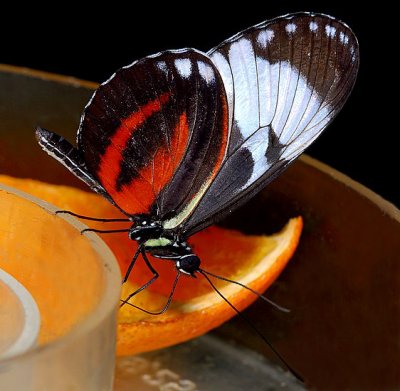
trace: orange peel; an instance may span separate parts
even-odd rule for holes
[[[235,315],[234,311],[214,292],[205,279],[200,276],[196,279],[184,276],[180,281],[171,307],[165,314],[158,316],[148,315],[128,305],[123,306],[119,312],[117,346],[117,355],[127,355],[152,350],[172,345],[199,336],[220,325]],[[237,231],[212,226],[191,237],[189,241],[202,261],[202,266],[205,270],[237,281],[259,292],[265,291],[275,280],[291,258],[299,242],[303,225],[301,217],[291,218],[282,231],[270,236],[260,235],[256,236],[243,234]],[[20,189],[55,205],[62,210],[69,210],[75,213],[93,217],[112,218],[124,217],[121,213],[104,199],[98,195],[67,186],[52,185],[29,179],[21,179],[0,175],[0,182]],[[168,261],[150,259],[160,273],[159,281],[135,297],[134,303],[149,310],[156,310],[162,308],[170,291],[173,279],[176,274],[174,266]],[[123,272],[127,269],[136,247],[136,243],[129,239],[127,234],[112,234],[101,236],[114,253]],[[213,279],[221,292],[237,309],[243,310],[255,300],[257,296],[237,285]],[[127,283],[123,286],[121,298],[125,297],[150,278],[143,265],[139,262]],[[104,228],[104,223],[89,223],[92,228]],[[115,223],[112,228],[130,227],[125,224]]]

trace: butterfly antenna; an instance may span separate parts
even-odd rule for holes
[[[203,276],[208,282],[216,293],[231,307],[242,320],[248,324],[251,329],[256,332],[261,339],[266,343],[271,350],[276,356],[293,375],[299,380],[304,383],[303,379],[285,360],[278,352],[274,347],[258,329],[250,320],[231,303],[217,288],[204,270],[200,269],[199,268],[198,272],[203,275]]]
[[[133,304],[125,300],[121,300],[122,304],[119,306],[121,307],[126,304],[139,310],[147,314],[152,315],[160,315],[166,312],[170,306],[171,303],[176,289],[177,284],[181,275],[181,271],[178,271],[169,296],[167,301],[164,307],[159,311],[155,312],[149,311],[143,308]]]
[[[211,276],[220,280],[235,284],[251,292],[277,309],[283,312],[288,313],[290,312],[290,310],[276,303],[269,299],[265,296],[251,288],[237,281],[226,278],[212,273],[203,269],[198,269],[209,276]]]

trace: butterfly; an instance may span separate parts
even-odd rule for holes
[[[139,245],[125,276],[126,281],[140,254],[153,276],[151,280],[129,296],[125,302],[155,281],[159,275],[149,261],[147,254],[173,262],[177,272],[174,287],[182,274],[193,276],[200,273],[207,277],[211,275],[201,268],[201,261],[187,241],[190,236],[222,218],[247,201],[286,169],[326,128],[343,106],[355,83],[359,62],[358,41],[349,27],[332,17],[320,14],[298,13],[280,17],[254,26],[226,40],[206,53],[191,48],[166,51],[143,58],[119,70],[96,90],[84,110],[77,134],[77,148],[53,132],[40,128],[35,132],[40,146],[90,187],[117,207],[128,218],[111,221],[128,221],[132,226],[128,229],[96,232],[125,232]]]

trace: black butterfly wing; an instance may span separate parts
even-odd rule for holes
[[[358,47],[356,39],[350,29],[338,21],[323,15],[298,14],[276,19],[251,28],[224,42],[209,53],[210,57],[190,49],[163,53],[145,58],[119,71],[98,89],[85,109],[78,135],[78,149],[53,133],[39,130],[38,137],[42,147],[55,157],[96,191],[104,195],[128,214],[152,213],[162,219],[165,228],[178,230],[188,235],[200,229],[246,200],[275,177],[309,145],[329,123],[343,105],[353,86],[358,68]]]
[[[172,219],[177,216],[184,218],[210,185],[222,163],[226,150],[228,135],[228,107],[222,79],[209,57],[191,48],[178,51],[164,52],[138,61],[120,70],[98,88],[84,111],[78,133],[78,147],[88,171],[119,207],[129,215],[148,213],[163,219],[167,214]]]
[[[216,219],[242,204],[277,176],[314,141],[340,110],[351,92],[357,75],[359,61],[358,44],[353,32],[344,24],[328,16],[301,13],[278,18],[253,27],[227,40],[208,53],[222,76],[228,100],[230,125],[231,129],[227,155],[215,179],[191,215],[185,222],[182,229],[188,236],[210,224]]]

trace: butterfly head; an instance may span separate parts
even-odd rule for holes
[[[195,277],[195,273],[199,270],[200,264],[200,260],[195,254],[191,253],[180,256],[180,258],[176,260],[176,266],[179,271],[190,276]]]
[[[171,236],[169,232],[164,230],[159,238],[149,238],[143,242],[144,250],[156,258],[174,261],[177,271],[196,278],[195,273],[199,271],[200,264],[201,262],[199,258],[193,251],[192,247],[183,239],[178,236]]]

